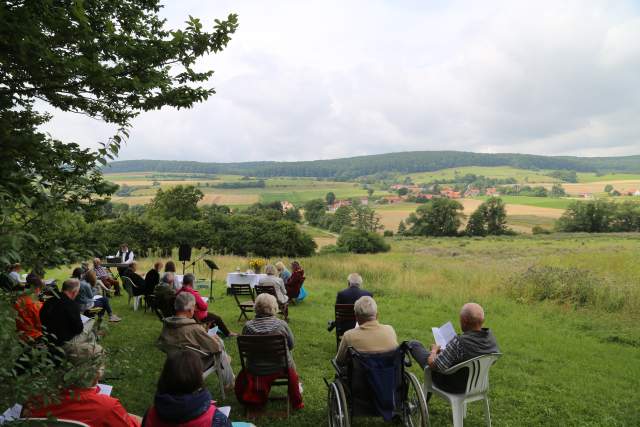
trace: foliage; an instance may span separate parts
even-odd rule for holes
[[[341,249],[347,252],[360,253],[371,253],[386,252],[390,250],[390,245],[377,233],[354,228],[346,228],[338,238],[336,246]]]
[[[197,204],[204,196],[202,191],[193,186],[186,186],[178,185],[167,190],[159,189],[150,204],[150,214],[166,219],[174,218],[179,219],[197,219],[200,213],[197,208]]]
[[[325,197],[325,202],[326,200],[327,205],[333,205],[336,199],[336,197],[334,193],[332,192],[328,192]]]
[[[518,186],[500,187],[499,190],[501,194],[508,195],[520,196],[539,197],[549,197],[549,191],[545,187],[541,186],[537,186],[533,187],[526,185],[522,186]],[[564,192],[561,186],[558,187]]]
[[[383,232],[383,236],[386,237],[393,237],[394,233],[392,230],[386,230]]]
[[[532,227],[531,231],[533,235],[546,234],[550,234],[553,232],[552,231],[541,226],[537,225],[536,225]]]
[[[353,210],[353,223],[354,227],[363,231],[372,232],[376,232],[383,229],[384,227],[381,223],[379,215],[375,211],[375,210],[367,206],[363,205],[354,205]]]
[[[329,228],[329,230],[336,233],[340,233],[344,227],[351,227],[353,224],[353,217],[354,211],[353,207],[349,206],[342,206],[337,209],[333,215],[333,220]]]
[[[549,173],[548,176],[558,179],[564,182],[573,183],[577,183],[578,179],[577,174],[575,170],[557,170]]]
[[[558,184],[554,184],[549,194],[552,197],[564,197],[567,195],[566,192],[562,186]]]
[[[305,219],[310,225],[315,226],[321,226],[323,220],[326,215],[326,207],[325,202],[321,199],[316,199],[308,201],[304,205],[304,215]]]
[[[230,189],[258,188],[265,188],[266,184],[264,180],[251,181],[249,180],[240,180],[242,181],[228,182],[223,182],[218,184],[212,185],[213,188]]]
[[[416,212],[410,215],[405,222],[410,225],[408,233],[413,235],[432,236],[456,236],[461,223],[463,207],[458,201],[445,198],[437,198],[417,208]]]
[[[604,188],[604,192],[609,193],[611,193],[614,189],[613,185],[609,184],[607,184]]]
[[[402,235],[406,234],[407,231],[405,223],[403,220],[401,220],[398,226],[397,233],[398,235]]]
[[[556,224],[557,230],[567,232],[606,232],[611,230],[617,206],[615,203],[602,200],[595,200],[584,202],[575,202],[570,205]]]
[[[473,236],[500,235],[510,233],[506,224],[507,220],[506,208],[504,202],[499,198],[491,197],[477,208],[470,217],[466,229],[466,234]]]

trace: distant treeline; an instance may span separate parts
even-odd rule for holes
[[[471,166],[484,166],[488,167],[507,166],[523,169],[536,170],[540,169],[569,170],[580,172],[613,172],[640,173],[640,155],[620,157],[575,157],[545,156],[521,154],[495,154],[449,151],[419,151],[385,154],[326,160],[286,162],[206,163],[190,161],[140,160],[118,161],[110,164],[103,170],[108,173],[143,172],[152,172],[226,174],[238,174],[256,177],[294,176],[328,178],[343,180],[385,172],[409,173],[433,171],[448,168]]]
[[[228,189],[233,189],[256,188],[265,188],[266,185],[264,180],[250,181],[238,181],[224,182],[211,186],[215,188]]]

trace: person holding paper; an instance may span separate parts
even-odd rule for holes
[[[175,351],[181,350],[189,346],[206,353],[202,355],[204,371],[214,364],[215,354],[220,354],[221,363],[223,374],[223,381],[225,389],[232,390],[234,383],[234,375],[230,364],[231,360],[225,350],[223,341],[216,335],[210,336],[204,328],[194,318],[196,303],[195,298],[191,294],[184,292],[177,295],[174,306],[176,312],[175,316],[164,318],[163,323],[163,328],[156,345],[164,352],[170,354]]]
[[[412,356],[420,365],[423,369],[428,365],[432,370],[432,377],[435,384],[444,391],[452,393],[463,393],[465,389],[467,380],[467,371],[463,370],[458,373],[448,376],[440,374],[458,364],[476,357],[487,354],[496,353],[500,351],[493,333],[487,328],[482,327],[485,319],[483,308],[477,303],[466,303],[460,311],[460,325],[463,333],[449,338],[446,332],[449,327],[436,328],[436,339],[441,341],[445,346],[433,344],[429,353],[419,341],[410,341],[410,347]]]
[[[60,346],[77,336],[83,333],[84,330],[79,307],[74,301],[78,294],[80,289],[80,284],[79,280],[71,278],[63,282],[61,297],[53,297],[46,301],[40,311],[40,320],[48,335],[54,336],[53,341],[55,345]]]

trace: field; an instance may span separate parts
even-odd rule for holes
[[[261,426],[318,426],[326,423],[326,389],[322,378],[332,379],[333,373],[329,360],[335,353],[335,336],[326,331],[326,321],[332,319],[335,292],[343,287],[349,272],[358,271],[364,276],[364,287],[372,291],[378,301],[380,321],[394,326],[401,340],[418,339],[428,345],[432,340],[430,328],[451,320],[459,331],[457,312],[464,302],[477,301],[486,309],[486,325],[494,331],[504,355],[491,371],[491,413],[496,426],[614,426],[637,425],[640,396],[640,330],[637,326],[640,316],[640,264],[636,261],[640,240],[639,235],[561,236],[472,239],[393,239],[393,252],[376,255],[330,255],[300,260],[306,272],[309,297],[301,304],[290,309],[290,324],[297,341],[293,354],[304,386],[305,408],[287,420],[262,418],[255,422]],[[125,297],[113,299],[115,311],[125,319],[120,324],[110,324],[103,343],[110,353],[110,362],[104,382],[114,386],[114,393],[131,413],[142,414],[151,403],[164,356],[153,346],[162,326],[154,315],[128,308]],[[578,279],[589,272],[595,276],[591,296],[583,306],[576,307],[569,293],[564,299],[535,302],[510,296],[512,284],[531,266],[550,266],[576,269]],[[224,317],[234,330],[240,331],[242,325],[236,322],[238,311],[232,298],[224,295],[223,272],[247,267],[246,259],[220,255],[214,259],[221,267],[214,289],[215,299],[211,309]],[[445,402],[435,397],[429,404],[432,426],[451,425],[450,411]],[[466,425],[484,425],[481,404],[469,404]],[[221,404],[232,405],[232,420],[242,420],[246,417],[232,395]],[[239,369],[236,343],[230,338],[225,344],[233,359],[234,371]],[[217,380],[209,376],[207,383],[214,396],[218,395]],[[356,425],[383,426],[381,421],[359,419]],[[197,277],[208,277],[205,267],[197,265]],[[282,404],[274,403],[269,408],[281,414]],[[62,279],[71,270],[66,269],[54,273]],[[153,259],[143,261],[142,270],[147,271]],[[415,366],[411,369],[421,378],[420,370]]]
[[[621,180],[599,181],[583,183],[570,184],[568,183],[562,185],[568,194],[575,195],[586,193],[596,194],[599,193],[604,193],[605,186],[610,184],[617,190],[622,193],[627,191],[640,189],[640,179],[633,180]]]
[[[521,169],[510,167],[483,167],[471,166],[469,167],[464,167],[444,169],[438,171],[409,174],[408,175],[415,183],[424,183],[436,180],[451,180],[457,176],[463,176],[467,174],[473,174],[490,178],[505,179],[510,178],[514,178],[520,183],[527,183],[531,184],[538,183],[553,183],[559,180],[544,174],[550,171],[536,171]]]

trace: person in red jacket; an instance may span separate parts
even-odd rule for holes
[[[42,280],[39,276],[34,275],[28,278],[27,283],[30,288],[19,295],[14,306],[17,312],[16,321],[16,328],[20,334],[20,338],[25,342],[38,340],[42,335],[42,326],[39,315],[43,304],[37,299],[40,293],[44,284]]]
[[[202,364],[200,356],[193,351],[187,350],[170,352],[164,365],[158,384],[153,406],[151,406],[143,417],[142,426],[147,427],[230,427],[233,425],[226,416],[217,409],[209,391],[205,387],[202,375]]]
[[[100,393],[97,383],[102,374],[104,368],[102,362],[104,354],[101,346],[89,343],[75,344],[67,353],[68,360],[78,367],[79,372],[87,372],[76,380],[77,384],[64,391],[60,396],[59,403],[48,405],[42,405],[42,401],[38,399],[28,403],[23,411],[22,417],[41,418],[54,417],[60,419],[67,419],[82,422],[94,427],[140,427],[140,417],[128,413],[118,399]]]
[[[287,294],[290,299],[295,299],[299,297],[301,287],[302,287],[305,279],[304,272],[301,266],[297,261],[293,261],[291,265],[292,269],[292,273],[285,285],[287,290]]]
[[[225,337],[233,336],[237,336],[237,333],[230,331],[221,317],[213,313],[208,312],[208,305],[201,296],[197,290],[193,289],[193,285],[195,278],[193,274],[186,274],[183,278],[182,286],[176,294],[176,296],[183,292],[189,293],[193,295],[196,301],[196,305],[194,317],[199,323],[206,323],[210,325],[209,327],[214,326],[218,326],[219,329]]]

